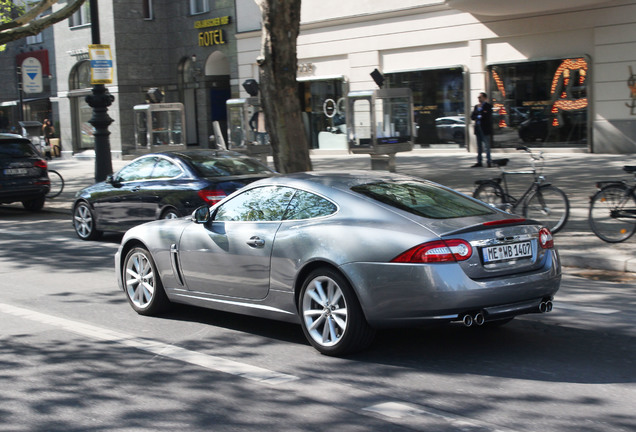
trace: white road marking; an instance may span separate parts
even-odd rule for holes
[[[91,338],[116,343],[148,352],[165,357],[200,366],[209,369],[237,376],[261,383],[273,385],[300,379],[296,376],[285,374],[219,357],[203,354],[198,352],[151,340],[139,338],[122,333],[80,322],[57,317],[26,309],[0,303],[0,311],[9,314],[56,327]]]
[[[554,302],[554,309],[552,310],[557,310],[561,309],[579,311],[589,313],[600,314],[605,315],[617,313],[621,311],[614,309],[603,308],[588,306],[582,306],[564,302]]]

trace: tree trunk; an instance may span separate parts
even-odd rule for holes
[[[266,124],[272,146],[275,167],[278,172],[285,173],[308,171],[312,170],[308,143],[301,114],[298,84],[296,80],[297,62],[296,43],[300,27],[301,0],[255,0],[261,10],[263,23],[261,55],[257,61],[260,67],[260,79],[261,103],[264,109]]]

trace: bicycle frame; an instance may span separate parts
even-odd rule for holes
[[[537,175],[537,169],[535,165],[535,160],[543,161],[542,153],[534,154],[526,150],[530,153],[531,161],[531,170],[527,171],[505,171],[501,165],[499,165],[500,175],[497,180],[497,181],[502,187],[504,194],[504,204],[509,204],[510,206],[509,210],[513,212],[522,204],[526,202],[539,188],[543,184],[549,185],[549,183],[545,183],[545,177],[539,173]],[[508,185],[507,176],[514,175],[529,175],[530,173],[533,177],[533,180],[520,198],[516,198],[510,194]]]

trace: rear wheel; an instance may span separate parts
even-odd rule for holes
[[[501,209],[503,207],[504,199],[504,193],[502,188],[497,183],[493,182],[489,182],[487,183],[483,183],[478,186],[473,193],[473,197],[480,200],[485,203],[497,208]]]
[[[375,332],[367,323],[356,295],[347,280],[337,272],[329,268],[320,268],[310,273],[304,282],[299,301],[299,311],[303,331],[309,342],[322,354],[334,356],[349,354],[363,349],[369,346],[374,338]]]
[[[42,196],[35,199],[22,201],[22,204],[26,210],[33,211],[37,211],[41,210],[44,206],[45,200],[45,196]]]
[[[166,295],[155,264],[148,250],[142,247],[137,247],[129,251],[124,261],[122,278],[124,282],[127,298],[132,307],[138,314],[145,315],[154,315],[169,308],[170,303]]]
[[[73,211],[73,223],[75,231],[78,237],[83,240],[94,240],[98,238],[102,235],[102,232],[96,229],[96,223],[93,211],[86,202],[80,202],[75,207]]]
[[[636,210],[636,199],[632,194],[628,193],[628,189],[625,185],[619,184],[606,186],[595,194],[591,201],[588,218],[589,223],[592,230],[600,239],[610,243],[614,243],[621,242],[631,237],[636,231],[636,219],[630,218],[623,218],[616,212],[625,209]]]
[[[180,217],[179,213],[173,208],[169,208],[169,209],[164,210],[161,215],[161,219],[176,219]]]
[[[537,220],[546,226],[552,233],[556,233],[563,228],[569,216],[569,201],[565,193],[557,187],[551,186],[541,186],[535,192],[527,201],[524,207],[524,217]]]
[[[54,198],[58,196],[62,193],[64,186],[64,180],[58,172],[54,170],[48,170],[48,173],[51,185],[49,193],[45,196],[48,198]]]

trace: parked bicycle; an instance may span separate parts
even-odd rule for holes
[[[595,235],[606,242],[615,243],[624,241],[631,237],[636,231],[636,182],[630,186],[627,181],[622,180],[598,181],[596,185],[599,190],[591,197],[588,219],[591,228]],[[623,170],[628,173],[633,173],[636,180],[636,166],[624,166]]]
[[[64,180],[60,173],[55,170],[48,169],[48,173],[50,181],[50,190],[46,197],[47,198],[54,198],[58,196],[62,193],[64,186]]]
[[[497,165],[501,172],[498,177],[476,181],[476,188],[473,193],[474,197],[493,206],[511,213],[521,213],[525,218],[537,220],[541,222],[554,233],[562,229],[569,217],[570,204],[566,194],[560,189],[548,183],[542,174],[544,162],[543,152],[536,152],[525,146],[521,146],[516,148],[529,154],[531,164],[531,170],[521,171],[505,171],[503,167],[507,165],[509,158],[492,160],[492,164]],[[517,198],[511,195],[508,186],[507,176],[521,174],[532,175],[533,180],[521,197]]]

